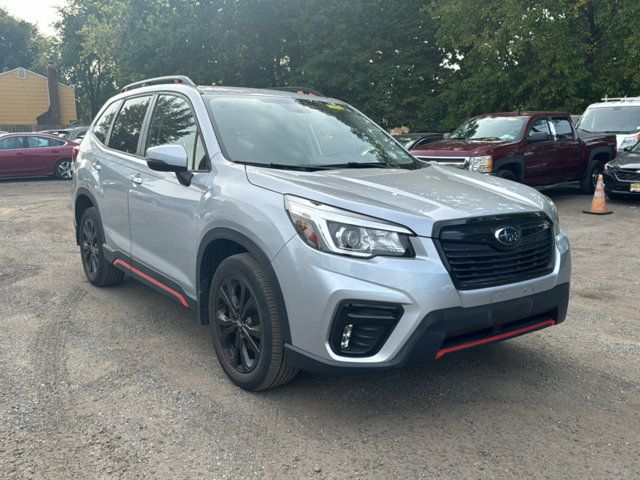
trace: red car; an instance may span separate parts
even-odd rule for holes
[[[579,180],[583,193],[593,193],[598,175],[602,173],[607,162],[616,156],[616,135],[592,134],[576,130],[568,114],[560,112],[509,112],[483,115],[467,120],[445,140],[425,145],[412,146],[410,150],[413,155],[422,160],[494,175],[504,178],[521,182],[531,186],[545,186]]]
[[[78,144],[47,134],[34,132],[32,133],[14,133],[0,135],[0,177],[31,176],[39,176],[52,175],[58,179],[70,180],[72,176],[72,170],[71,165],[73,149]]]

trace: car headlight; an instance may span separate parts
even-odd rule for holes
[[[604,169],[608,171],[616,168],[614,164],[613,166],[610,162],[605,164]]]
[[[625,148],[634,146],[640,139],[640,135],[631,135],[633,136],[628,136],[623,139],[619,146],[620,151],[621,150]]]
[[[355,213],[343,210],[297,197],[285,195],[285,207],[296,231],[305,242],[311,247],[321,251],[363,258],[371,258],[375,256],[415,257],[409,237],[414,235],[412,231],[404,227]]]
[[[560,232],[560,223],[559,216],[557,208],[551,198],[543,194],[543,196],[547,205],[548,209],[547,209],[553,223],[554,229],[554,236],[558,236]]]
[[[472,171],[482,173],[488,173],[492,172],[493,160],[491,156],[475,156],[473,157],[469,157],[469,170]]]

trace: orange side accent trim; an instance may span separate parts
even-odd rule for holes
[[[535,330],[555,325],[557,321],[550,319],[532,325],[515,330],[473,341],[450,347],[445,348],[438,351],[435,357],[436,360],[438,360],[448,353],[469,348],[476,346],[510,338],[514,336],[529,332]]]
[[[141,271],[130,265],[126,262],[120,259],[116,259],[113,263],[114,267],[119,265],[153,284],[167,292],[172,295],[176,297],[185,308],[189,308],[189,305],[183,295],[160,282]]]

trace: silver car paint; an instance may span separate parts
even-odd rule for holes
[[[218,143],[200,92],[190,87],[176,85],[169,87],[146,87],[138,89],[134,93],[177,92],[189,98],[199,123],[211,161],[211,172],[196,174],[191,187],[182,186],[173,174],[150,171],[142,159],[104,148],[90,132],[82,142],[74,176],[75,191],[83,187],[94,193],[107,235],[106,242],[111,248],[124,248],[133,236],[133,245],[126,252],[153,269],[178,282],[188,295],[196,297],[196,252],[206,233],[219,228],[233,229],[252,240],[270,260],[281,286],[289,319],[292,343],[297,348],[326,359],[373,364],[391,359],[401,348],[424,316],[432,310],[458,306],[469,307],[529,296],[569,281],[571,264],[568,239],[561,232],[556,239],[556,264],[552,274],[519,283],[477,290],[457,291],[441,261],[430,236],[435,221],[498,214],[543,211],[553,218],[551,207],[536,190],[494,177],[435,166],[416,171],[375,169],[296,172],[241,165],[225,160]],[[323,253],[308,247],[296,233],[284,208],[284,194],[291,194],[403,225],[418,234],[412,240],[416,255],[414,259],[379,257],[365,260]],[[338,357],[329,347],[327,342],[331,319],[339,300],[358,298],[402,303],[406,312],[388,340],[376,355],[364,358]],[[95,159],[110,166],[97,171],[90,166]],[[128,179],[135,173],[143,180],[141,185]],[[131,228],[125,227],[125,219],[130,220]]]

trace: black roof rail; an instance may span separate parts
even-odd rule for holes
[[[165,84],[169,83],[178,84],[184,84],[189,86],[196,87],[196,85],[189,77],[181,75],[174,75],[170,76],[157,77],[143,80],[126,85],[121,91],[124,92],[154,84]]]
[[[268,87],[267,89],[269,90],[284,91],[308,95],[324,97],[325,95],[313,89],[306,87],[284,86],[286,87]]]

